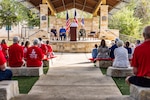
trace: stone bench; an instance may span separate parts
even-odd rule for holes
[[[130,96],[136,100],[150,100],[150,88],[142,87],[131,84],[130,87]]]
[[[49,59],[44,59],[43,62],[43,66],[45,67],[49,66],[47,67],[51,67],[53,63],[53,59],[57,57],[55,56],[53,56]]]
[[[12,72],[14,77],[15,76],[39,76],[43,74],[43,67],[7,67],[8,70],[9,68]]]
[[[101,68],[109,68],[107,67],[112,66],[113,61],[111,61],[113,60],[109,58],[107,59],[106,59],[102,58],[104,59],[100,58],[96,58],[95,61],[96,59],[96,66],[100,67]]]
[[[0,100],[9,100],[14,97],[19,95],[18,81],[15,81],[10,80],[6,81],[0,81]]]
[[[133,75],[133,68],[132,67],[126,68],[120,68],[109,66],[111,67],[108,67],[107,71],[107,75],[113,77],[126,77],[132,75]]]

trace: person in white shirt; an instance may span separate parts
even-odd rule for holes
[[[130,67],[130,65],[128,55],[127,49],[126,49],[123,47],[124,43],[122,40],[119,40],[117,43],[118,48],[117,48],[114,50],[114,54],[115,58],[113,62],[113,67],[117,67],[124,68]]]

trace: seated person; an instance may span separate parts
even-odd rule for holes
[[[48,40],[47,39],[46,44],[48,50],[47,54],[47,58],[52,58],[50,57],[54,56],[53,50],[51,45],[50,44]]]
[[[62,40],[62,38],[63,36],[65,41],[66,37],[66,30],[62,25],[62,27],[59,32],[61,40]]]
[[[51,28],[51,33],[52,33],[54,37],[53,36],[53,40],[57,38],[57,30],[56,29],[54,25],[52,29]],[[58,40],[59,39],[57,39],[57,40]]]
[[[27,57],[27,67],[41,67],[42,66],[42,62],[44,55],[42,52],[41,48],[38,47],[39,42],[40,43],[39,39],[35,39],[33,42],[33,46],[29,47],[29,48],[27,52],[26,59]]]
[[[9,55],[9,61],[8,59],[9,63],[9,66],[12,67],[22,67],[20,66],[24,65],[24,55],[22,46],[19,45],[19,37],[17,36],[16,35],[13,39],[13,44],[9,47],[8,51]]]
[[[109,49],[106,45],[106,43],[104,39],[102,39],[101,42],[100,46],[98,48],[98,53],[97,58],[110,58],[109,55],[110,50]]]
[[[95,64],[96,60],[94,60],[97,56],[98,52],[97,46],[98,48],[97,44],[95,44],[95,48],[92,49],[92,59],[93,57],[94,62],[94,66],[97,66]]]
[[[113,60],[115,58],[114,55],[114,51],[117,47],[117,41],[120,39],[116,38],[115,40],[115,44],[114,44],[109,48],[110,50],[110,56]]]
[[[130,46],[130,42],[127,41],[125,44],[125,48],[127,49],[128,53],[128,58],[131,59],[132,55],[132,51],[131,47],[128,46]]]
[[[6,42],[4,38],[1,42],[0,47],[0,51],[1,49],[6,59],[8,59],[8,47]]]
[[[133,84],[139,86],[146,87],[150,87],[150,52],[149,54],[150,48],[150,26],[146,26],[143,32],[144,42],[135,48],[133,56],[131,66],[132,64],[133,70],[134,75],[132,76],[130,76],[126,78],[126,82],[129,84]]]
[[[78,36],[80,41],[80,37],[83,37],[83,41],[86,36],[86,32],[83,26],[82,26],[80,30],[79,31]]]
[[[11,80],[12,76],[12,74],[11,70],[7,69],[6,68],[6,60],[4,56],[4,55],[0,49],[0,81],[5,80]]]
[[[39,41],[38,47],[41,48],[42,51],[44,55],[44,58],[46,58],[48,49],[47,48],[46,44],[43,43],[42,38],[38,38],[40,42]]]
[[[118,49],[117,47],[114,51],[114,54],[115,58],[113,62],[113,67],[125,68],[130,67],[129,59],[128,58],[128,54],[127,50],[123,47],[124,44],[122,40],[119,40],[117,43]]]

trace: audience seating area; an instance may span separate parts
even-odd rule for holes
[[[126,77],[132,75],[133,75],[133,68],[132,67],[126,68],[120,68],[109,66],[111,67],[108,67],[107,71],[107,75],[113,77]]]
[[[88,59],[92,62],[94,62],[95,59],[96,61],[96,66],[98,67],[105,68],[109,68],[107,67],[112,66],[113,59],[109,58],[100,58],[92,59],[94,58],[90,58]]]
[[[49,66],[50,68],[52,66],[53,60],[53,59],[57,57],[58,56],[51,56],[51,58],[49,59],[44,59],[43,62],[43,67]]]
[[[142,87],[131,84],[130,87],[130,95],[133,99],[134,97],[134,100],[150,100],[150,88]]]
[[[0,100],[9,100],[14,97],[19,95],[18,81],[0,81]]]
[[[43,67],[7,67],[8,70],[9,68],[12,72],[14,77],[15,76],[39,76],[43,74]]]

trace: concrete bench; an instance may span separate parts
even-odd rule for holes
[[[19,95],[18,81],[14,81],[11,80],[7,81],[0,81],[0,100],[9,100],[14,97]]]
[[[130,87],[130,96],[136,100],[150,100],[150,88],[142,87],[131,84]]]
[[[104,59],[106,58],[98,58],[94,59],[96,60],[96,66],[97,66],[101,68],[109,68],[107,67],[112,66],[113,60],[110,58]]]
[[[111,67],[108,67],[107,71],[107,75],[113,77],[126,77],[132,75],[133,75],[133,68],[132,67],[126,68],[120,68],[109,66]]]
[[[14,77],[15,76],[39,76],[43,74],[43,67],[7,67],[8,70],[9,68],[12,72]]]
[[[47,59],[43,59],[43,66],[45,67],[49,66],[47,67],[51,67],[53,63],[53,59],[57,57],[56,56],[52,56],[52,57],[48,59],[47,57]]]

